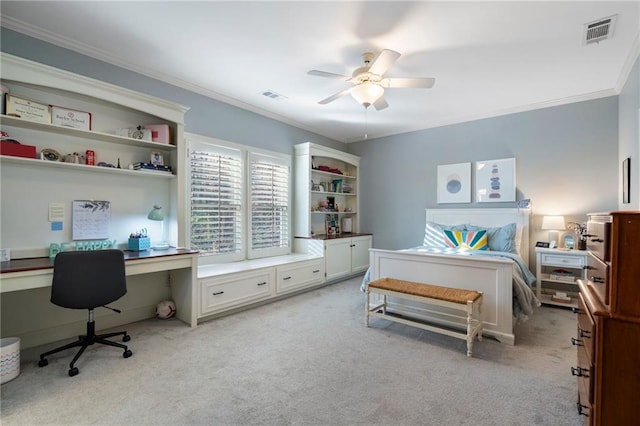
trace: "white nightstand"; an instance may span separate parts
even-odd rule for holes
[[[547,248],[536,248],[536,294],[539,300],[545,304],[569,307],[577,307],[577,301],[576,296],[578,291],[577,284],[577,279],[586,279],[586,273],[587,251],[579,250],[549,249]],[[565,302],[556,297],[560,293],[565,293],[571,300]],[[560,270],[565,271],[564,273],[556,273]]]

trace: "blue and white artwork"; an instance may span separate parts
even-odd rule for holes
[[[456,164],[439,165],[437,168],[437,203],[471,203],[471,163],[458,163]]]
[[[516,199],[516,187],[515,158],[510,158],[506,159],[501,159],[481,161],[476,162],[476,174],[475,178],[476,192],[476,202],[514,202]]]

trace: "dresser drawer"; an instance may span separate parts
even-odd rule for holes
[[[256,301],[270,297],[272,290],[274,278],[273,268],[269,268],[264,270],[247,273],[239,273],[213,277],[203,279],[199,281],[201,306],[200,307],[200,314],[204,315],[222,311],[230,308],[244,305]]]
[[[276,273],[276,293],[282,293],[299,289],[315,284],[321,283],[324,279],[324,259],[313,260],[315,261],[297,263],[293,265],[278,267]]]
[[[585,264],[583,255],[578,256],[574,256],[567,254],[558,254],[542,253],[541,256],[542,264],[546,265],[553,266],[576,268],[582,268]]]
[[[610,261],[610,252],[609,248],[611,223],[607,221],[608,217],[602,217],[601,220],[589,220],[587,223],[587,232],[588,236],[587,243],[587,249],[604,261]]]
[[[610,303],[610,294],[609,287],[610,283],[609,268],[608,264],[602,261],[592,253],[589,253],[587,260],[587,269],[586,277],[602,302],[609,307]]]
[[[594,356],[595,354],[594,350],[595,332],[595,323],[585,304],[582,294],[578,294],[578,315],[577,334],[574,340],[573,340],[578,347],[580,349],[584,348],[585,352],[590,364],[595,362]]]

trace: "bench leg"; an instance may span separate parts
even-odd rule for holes
[[[467,355],[468,357],[472,356],[473,342],[474,335],[473,334],[473,302],[467,302]]]
[[[482,342],[483,334],[483,327],[482,306],[482,299],[481,297],[477,304],[477,308],[478,328],[478,340]]]
[[[365,291],[365,326],[369,328],[369,319],[370,309],[369,311],[370,295],[368,287]]]

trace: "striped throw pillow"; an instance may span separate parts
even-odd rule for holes
[[[449,247],[456,247],[471,250],[487,250],[487,230],[463,231],[444,230],[444,242]]]

